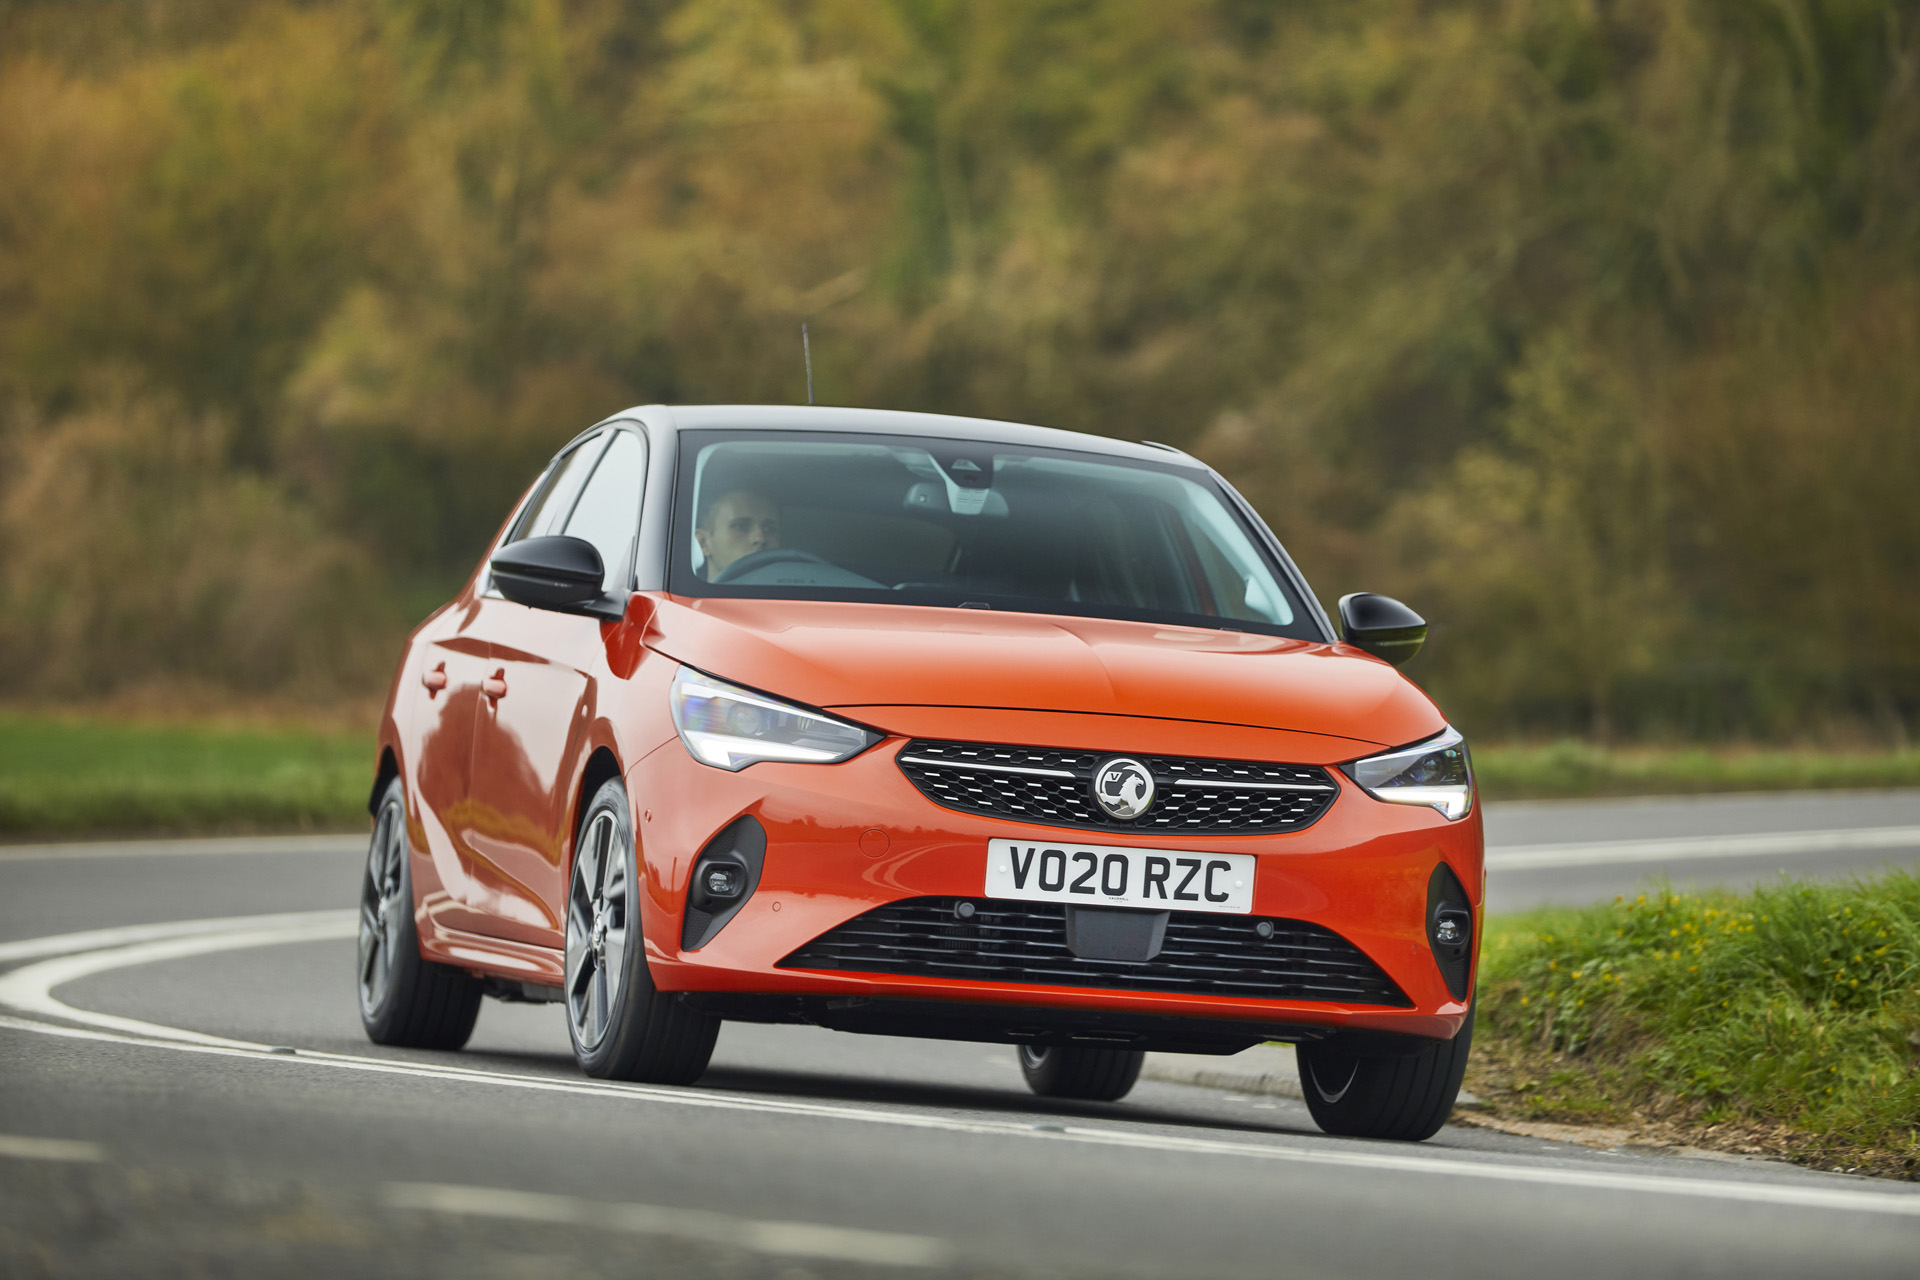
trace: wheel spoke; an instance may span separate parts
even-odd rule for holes
[[[570,997],[581,994],[585,983],[590,979],[593,957],[591,948],[583,943],[577,947],[570,946],[567,955],[567,990]]]
[[[624,977],[624,957],[626,946],[626,929],[622,927],[608,927],[605,936],[604,961],[609,1001],[617,997]]]
[[[361,912],[358,940],[361,978],[364,986],[371,972],[370,962],[384,944],[384,932],[375,910],[363,901]]]
[[[363,993],[371,999],[377,998],[371,987],[374,964],[380,951],[380,938],[378,932],[369,929],[363,918],[363,922],[358,941],[360,985]]]
[[[591,1017],[591,1041],[596,1045],[604,1034],[607,1022],[607,1008],[605,972],[596,959],[593,968],[593,976],[589,996],[589,1010]]]
[[[401,836],[397,806],[389,805],[382,810],[369,856],[369,876],[384,898],[397,891],[400,878],[400,858],[403,842]]]
[[[374,833],[370,841],[367,870],[369,881],[375,884],[382,883],[388,859],[389,829],[391,824],[389,813],[384,807],[379,816]]]
[[[610,871],[609,863],[614,822],[611,814],[603,813],[595,822],[592,835],[594,847],[595,865],[594,897],[603,901],[607,895],[607,883]]]

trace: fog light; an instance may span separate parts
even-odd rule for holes
[[[743,886],[743,869],[735,866],[718,865],[709,867],[705,872],[704,885],[708,898],[718,901],[728,901],[738,896]]]
[[[1469,998],[1475,945],[1473,912],[1464,887],[1445,862],[1437,864],[1429,880],[1426,923],[1428,937],[1436,963],[1449,991],[1458,1001]]]
[[[750,815],[738,818],[713,837],[701,851],[690,872],[687,888],[687,907],[682,924],[682,949],[692,951],[706,945],[745,905],[758,888],[766,851],[766,830]]]

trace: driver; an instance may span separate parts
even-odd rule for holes
[[[695,536],[704,558],[702,572],[708,581],[716,580],[734,562],[748,555],[781,547],[778,506],[766,495],[751,489],[736,489],[724,493],[707,506],[704,514],[696,523]]]

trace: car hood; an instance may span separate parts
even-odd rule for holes
[[[859,709],[922,706],[998,708],[1147,717],[1279,729],[1350,739],[1361,747],[1403,745],[1440,731],[1445,719],[1425,694],[1391,667],[1350,647],[1237,632],[1102,619],[883,604],[684,598],[658,595],[646,641],[652,648],[709,674],[801,703],[859,716]],[[884,714],[866,720],[885,729]]]

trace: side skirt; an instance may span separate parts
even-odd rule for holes
[[[418,918],[422,942],[422,954],[429,960],[466,969],[483,977],[498,978],[533,987],[559,988],[564,982],[564,955],[560,950],[447,928],[429,916]]]

